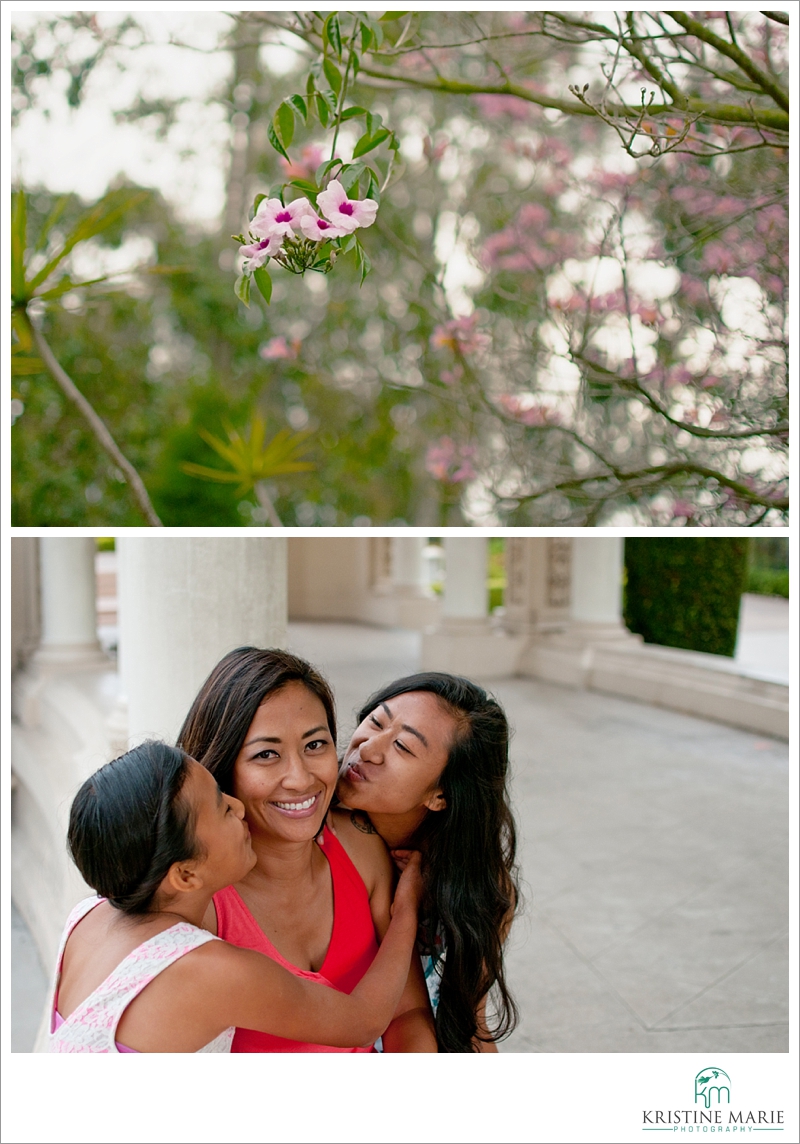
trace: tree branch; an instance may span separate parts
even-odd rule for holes
[[[598,112],[588,104],[549,97],[508,81],[500,84],[476,83],[445,79],[435,80],[397,73],[387,69],[361,65],[357,83],[365,75],[406,87],[418,88],[446,94],[464,95],[483,94],[511,95],[541,107],[558,110],[568,115],[598,116]],[[718,122],[735,124],[760,125],[770,130],[789,131],[789,116],[781,111],[726,105],[706,104],[701,100],[689,98],[684,108],[679,108],[672,104],[654,104],[646,106],[648,119],[666,115],[673,115],[682,110]],[[641,115],[641,107],[623,104],[614,104],[607,107],[607,114],[623,118],[628,117],[636,119]]]
[[[41,358],[53,378],[65,394],[78,408],[88,423],[98,442],[124,474],[139,507],[150,525],[160,527],[162,523],[155,511],[143,482],[136,469],[120,450],[106,425],[57,360],[42,333],[27,318]]]
[[[759,69],[737,45],[729,43],[709,30],[704,25],[690,17],[686,12],[669,11],[666,13],[692,35],[713,47],[719,52],[734,61],[765,93],[769,95],[782,110],[788,113],[789,109],[788,93],[777,83]]]

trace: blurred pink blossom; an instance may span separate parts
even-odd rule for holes
[[[469,445],[458,445],[448,436],[444,436],[430,446],[426,452],[426,471],[441,483],[455,484],[474,478],[477,474],[471,462],[476,456],[476,447]]]
[[[729,274],[736,266],[738,254],[725,243],[715,240],[705,246],[702,259],[704,266],[713,273]]]
[[[518,96],[488,93],[474,95],[473,98],[485,119],[497,119],[507,115],[511,118],[522,121],[530,117],[532,105]]]
[[[477,314],[473,314],[450,320],[443,324],[435,327],[430,340],[432,348],[447,348],[463,354],[471,354],[486,348],[490,345],[490,337],[476,329],[477,321]]]
[[[440,371],[439,378],[445,385],[454,386],[460,382],[463,377],[463,368],[457,362],[451,370],[444,370]]]
[[[287,179],[303,179],[314,182],[316,171],[324,160],[325,156],[322,147],[316,144],[312,144],[302,148],[300,161],[280,158]]]
[[[435,142],[430,136],[426,136],[423,142],[423,152],[429,163],[438,162],[442,157],[450,144],[451,140],[447,137],[439,137]]]
[[[259,349],[259,355],[262,359],[267,361],[285,359],[290,360],[298,358],[301,346],[301,339],[295,339],[289,344],[284,336],[276,336],[271,339]]]
[[[690,519],[695,515],[695,508],[687,502],[682,500],[676,500],[672,506],[672,515],[673,519],[680,517]]]
[[[498,397],[497,404],[510,416],[521,423],[530,427],[560,424],[561,419],[557,413],[541,403],[537,403],[532,394],[503,394]]]

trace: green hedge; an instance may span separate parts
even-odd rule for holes
[[[750,593],[784,597],[789,598],[789,570],[779,570],[750,565],[748,573],[746,591]]]
[[[741,594],[744,590],[747,572],[749,540],[745,538],[637,538],[626,538],[625,557],[627,580],[624,611],[626,624],[631,631],[642,635],[645,642],[731,656],[735,650]]]

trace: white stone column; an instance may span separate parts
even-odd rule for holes
[[[583,537],[573,539],[572,572],[571,616],[574,623],[619,628],[622,624],[623,537]]]
[[[151,735],[173,741],[197,691],[218,659],[237,646],[285,646],[287,609],[287,539],[248,536],[240,538],[179,538],[171,537],[121,538],[119,542],[120,656],[123,685],[128,701],[128,734],[131,745]]]
[[[468,538],[447,537],[444,542],[445,554],[445,580],[442,612],[445,625],[455,628],[469,628],[475,631],[484,631],[488,626],[488,542],[484,537]]]
[[[488,543],[485,537],[449,538],[445,538],[445,579],[441,623],[437,629],[422,636],[422,667],[426,670],[436,670],[463,675],[476,680],[491,680],[515,675],[524,638],[491,628],[488,617]]]
[[[94,562],[96,546],[92,538],[43,538],[39,540],[41,623],[41,641],[34,658],[36,665],[69,665],[91,667],[106,662],[97,637],[95,574]]]
[[[422,537],[391,537],[391,576],[395,594],[413,598],[427,598],[429,594],[425,580],[423,560],[423,550],[426,540]]]

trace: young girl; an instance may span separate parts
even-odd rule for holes
[[[516,838],[507,789],[509,728],[502,706],[481,687],[461,677],[426,671],[385,685],[365,703],[346,754],[337,790],[340,805],[349,809],[353,826],[380,836],[401,868],[412,852],[421,852],[425,890],[421,914],[423,963],[435,1015],[439,1052],[497,1052],[496,1042],[513,1029],[517,1012],[505,980],[503,949],[518,901],[515,861]],[[486,1003],[491,991],[495,1018],[487,1022]]]
[[[53,993],[50,1052],[228,1052],[236,1025],[290,1038],[345,1047],[370,1045],[390,1023],[406,983],[415,936],[421,883],[416,867],[402,875],[395,897],[391,922],[373,963],[349,995],[332,988],[317,975],[291,973],[269,957],[229,945],[200,927],[215,892],[242,879],[256,863],[241,801],[221,792],[212,775],[182,751],[150,741],[106,765],[83,784],[71,807],[68,837],[70,851],[83,877],[100,895],[80,903],[69,917],[58,956]]]

